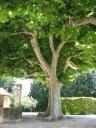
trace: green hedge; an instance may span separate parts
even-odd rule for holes
[[[66,98],[62,98],[61,101],[62,106],[62,110],[64,114],[96,114],[96,98],[88,97],[69,97],[71,98],[68,97]]]

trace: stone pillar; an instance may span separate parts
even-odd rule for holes
[[[0,95],[0,107],[3,107],[4,105],[4,96],[2,95]]]
[[[17,84],[16,86],[15,93],[15,107],[20,107],[21,105],[21,93],[22,85],[21,84]]]
[[[3,113],[3,107],[0,107],[0,124],[3,123],[3,115],[4,111]]]

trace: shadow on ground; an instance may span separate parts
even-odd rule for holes
[[[0,124],[0,128],[96,128],[96,115],[73,115],[75,116],[71,115],[65,116],[63,120],[61,120],[53,122],[46,122],[42,121],[37,118],[37,113],[23,113],[22,116],[22,121],[18,123],[4,124]],[[71,118],[66,118],[69,117]]]

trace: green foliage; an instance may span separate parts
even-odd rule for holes
[[[65,86],[64,84],[61,88],[61,96],[73,96],[78,97],[79,96],[92,97],[96,97],[96,71],[94,70],[83,74],[78,75],[69,86],[67,85]]]
[[[92,71],[90,72],[89,72],[85,74],[80,75],[76,78],[77,79],[73,81],[72,85],[73,87],[71,89],[71,93],[73,93],[73,95],[80,96],[87,96],[91,97],[89,96],[96,97],[96,71]]]
[[[37,101],[33,98],[31,96],[31,98],[27,96],[28,97],[21,97],[21,103],[22,111],[32,111],[30,112],[34,111],[35,108],[37,104]]]
[[[22,29],[26,29],[31,31],[36,30],[37,30],[38,34],[38,39],[40,48],[44,57],[49,64],[51,63],[52,55],[50,48],[49,50],[48,40],[48,36],[51,34],[55,35],[54,36],[54,44],[56,48],[60,43],[62,39],[66,41],[67,42],[65,46],[61,51],[58,63],[57,71],[57,75],[60,81],[63,82],[70,81],[74,78],[74,74],[76,74],[79,72],[85,71],[90,69],[91,68],[96,68],[96,63],[95,65],[96,57],[96,46],[95,42],[96,38],[96,26],[90,25],[86,25],[78,27],[78,28],[70,24],[71,19],[80,19],[84,17],[94,16],[96,15],[96,11],[95,0],[82,0],[84,1],[78,0],[50,0],[52,1],[46,0],[31,0],[27,1],[23,0],[16,0],[12,1],[12,0],[7,1],[5,0],[1,0],[0,7],[0,61],[1,59],[0,68],[0,74],[3,74],[19,76],[23,76],[25,72],[26,72],[30,74],[34,72],[38,72],[40,73],[39,78],[40,80],[45,78],[43,77],[45,77],[40,67],[39,68],[39,63],[31,47],[30,41],[30,37],[23,35],[10,35],[10,33],[19,32],[24,30]],[[78,55],[79,53],[83,53],[76,57],[73,57],[72,60],[78,67],[78,71],[74,71],[69,69],[66,71],[66,75],[64,78],[64,74],[65,75],[63,71],[66,60],[69,56],[73,56],[77,54]],[[32,67],[26,62],[24,58],[31,59],[34,63],[33,67]]]
[[[48,103],[48,87],[44,84],[40,83],[42,82],[36,82],[36,81],[32,83],[30,91],[29,96],[31,96],[35,99],[36,99],[38,103],[37,104],[35,110],[36,111],[45,111],[47,107]]]
[[[3,88],[7,90],[8,92],[12,92],[12,85],[14,82],[13,78],[11,77],[6,76],[2,75],[4,76],[0,77],[0,88]]]
[[[96,112],[96,99],[95,98],[87,97],[80,97],[76,98],[78,97],[70,98],[71,97],[67,98],[62,98],[61,101],[62,110],[64,114],[95,114]]]

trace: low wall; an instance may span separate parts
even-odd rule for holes
[[[6,123],[17,122],[21,121],[22,115],[22,109],[18,107],[19,108],[0,108],[0,123]]]

